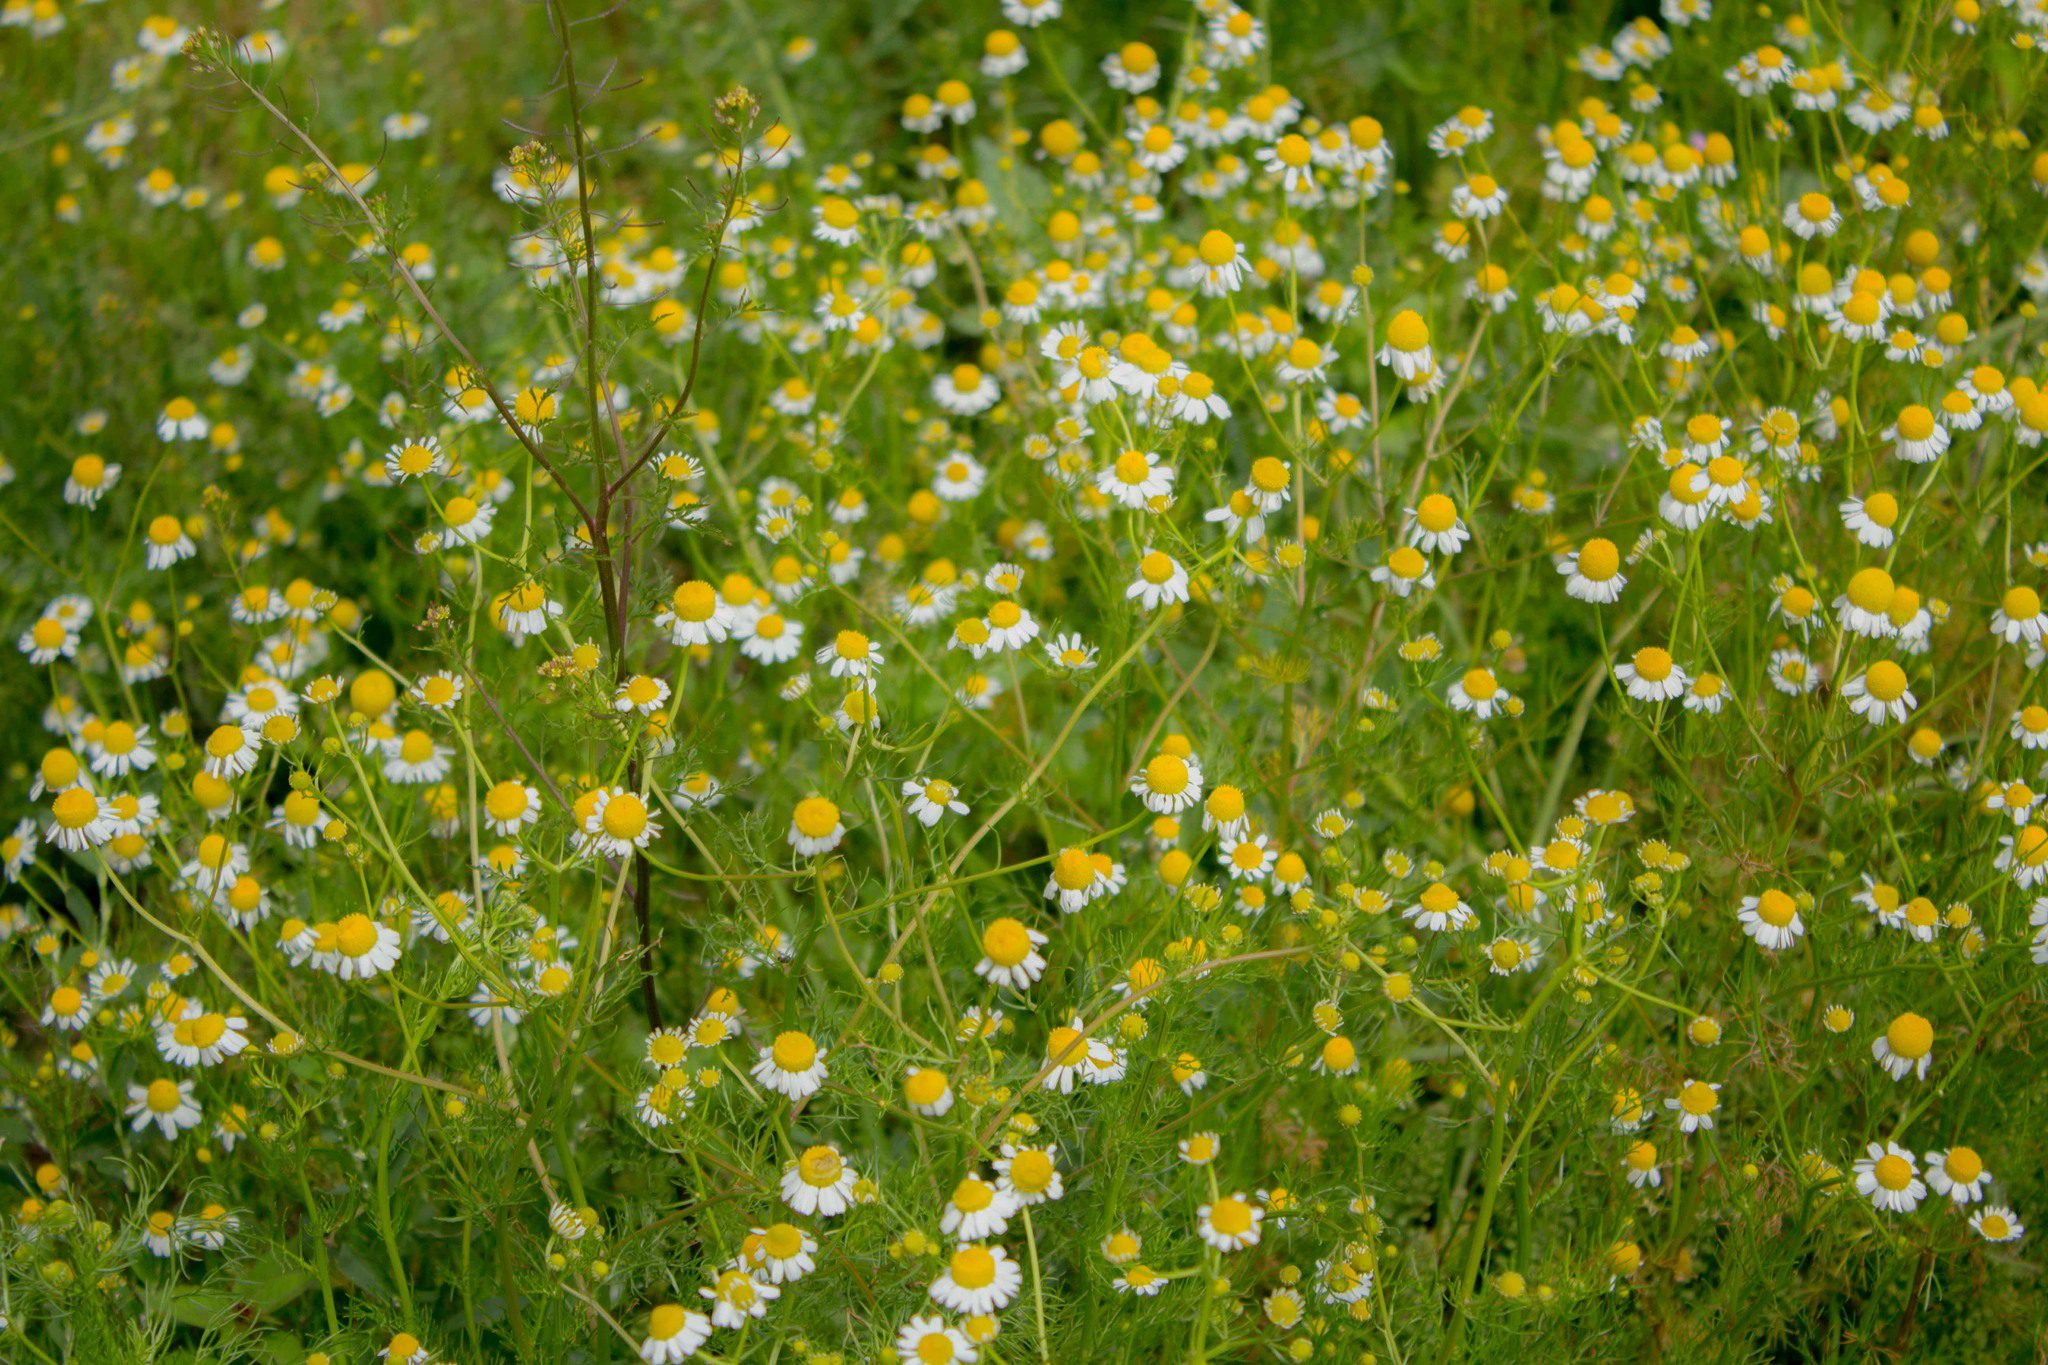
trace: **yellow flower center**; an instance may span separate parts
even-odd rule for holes
[[[717,608],[717,596],[711,585],[699,580],[690,580],[678,586],[673,593],[671,608],[674,615],[680,620],[699,624],[712,618]]]
[[[1907,440],[1918,442],[1928,440],[1935,428],[1935,418],[1931,410],[1923,405],[1915,404],[1903,408],[1897,420],[1896,427],[1899,436]]]
[[[524,815],[528,808],[528,797],[523,785],[515,781],[507,780],[495,784],[487,794],[485,803],[487,812],[495,821],[508,821]]]
[[[1412,310],[1402,310],[1390,320],[1387,330],[1387,343],[1395,351],[1412,354],[1426,349],[1430,343],[1430,334],[1427,324],[1418,313]]]
[[[991,1252],[980,1246],[965,1246],[956,1250],[949,1259],[949,1272],[954,1284],[965,1289],[979,1289],[989,1287],[995,1280],[997,1264]]]
[[[1892,702],[1902,697],[1907,689],[1907,676],[1897,663],[1887,660],[1874,663],[1865,671],[1865,686],[1869,695],[1881,702]]]
[[[1757,909],[1758,917],[1771,926],[1781,928],[1789,925],[1798,912],[1794,898],[1783,891],[1775,888],[1768,888],[1758,896]]]
[[[1096,876],[1095,866],[1085,851],[1075,846],[1062,849],[1054,861],[1053,880],[1063,891],[1084,891],[1093,884]]]
[[[1012,1158],[1008,1173],[1011,1183],[1019,1190],[1028,1194],[1036,1194],[1050,1188],[1055,1172],[1051,1157],[1043,1149],[1031,1148],[1018,1153]]]
[[[630,841],[639,837],[648,825],[648,814],[644,802],[634,793],[622,792],[613,795],[606,803],[601,820],[602,826],[606,833],[615,839]]]
[[[1610,580],[1618,573],[1620,565],[1619,551],[1612,541],[1602,538],[1597,538],[1587,541],[1577,555],[1577,568],[1580,575],[1594,582],[1604,582]]]
[[[778,1069],[791,1073],[801,1073],[810,1069],[816,1062],[818,1049],[814,1040],[802,1032],[789,1031],[778,1034],[772,1049],[772,1060]]]
[[[813,796],[799,801],[795,809],[793,819],[795,827],[801,835],[812,840],[828,837],[840,822],[840,812],[836,804],[825,798]]]
[[[931,1068],[921,1068],[914,1071],[907,1077],[904,1088],[905,1097],[912,1104],[918,1106],[929,1106],[937,1103],[946,1092],[948,1082],[945,1074]]]
[[[990,961],[1001,967],[1014,967],[1026,960],[1033,947],[1028,931],[1022,923],[1014,918],[1004,917],[994,921],[984,931],[982,943],[983,951]]]
[[[1417,523],[1426,531],[1439,534],[1452,529],[1457,520],[1457,508],[1452,499],[1442,494],[1430,494],[1422,499],[1416,510]]]
[[[799,1178],[806,1184],[816,1188],[823,1188],[835,1184],[840,1178],[844,1168],[843,1159],[835,1149],[824,1146],[814,1146],[804,1152],[799,1161]]]
[[[1204,234],[1197,247],[1198,256],[1204,264],[1213,267],[1223,266],[1235,260],[1238,249],[1237,243],[1226,232],[1212,229]]]
[[[60,793],[53,802],[52,811],[58,826],[68,830],[82,829],[98,818],[100,813],[100,803],[93,793],[81,786],[74,786]]]
[[[1853,605],[1866,612],[1883,613],[1887,611],[1895,594],[1895,583],[1889,573],[1879,567],[1868,567],[1857,572],[1850,580],[1845,594]]]
[[[1223,1235],[1233,1237],[1241,1235],[1248,1231],[1252,1225],[1252,1211],[1248,1203],[1240,1198],[1232,1196],[1219,1199],[1211,1205],[1209,1221],[1213,1229]]]
[[[1934,1038],[1931,1022],[1916,1013],[1907,1012],[1899,1015],[1891,1022],[1886,1031],[1886,1041],[1893,1054],[1909,1060],[1917,1060],[1930,1054]]]
[[[210,1013],[180,1021],[173,1029],[174,1036],[180,1041],[201,1049],[208,1048],[219,1042],[226,1032],[226,1022],[224,1017],[217,1013]]]
[[[377,947],[377,922],[367,915],[344,915],[338,925],[334,925],[334,946],[349,958],[359,958]]]

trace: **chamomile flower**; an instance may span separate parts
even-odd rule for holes
[[[739,620],[738,613],[722,599],[714,585],[700,580],[691,579],[679,584],[655,617],[656,626],[667,631],[671,643],[677,646],[702,645],[724,641],[732,634]]]
[[[615,711],[645,717],[655,714],[666,705],[670,695],[670,688],[666,681],[646,674],[635,674],[618,684],[613,693],[612,706]]]
[[[1897,497],[1881,488],[1863,496],[1846,499],[1838,506],[1844,525],[1862,545],[1876,549],[1887,549],[1894,541],[1901,511]]]
[[[1896,457],[1910,464],[1926,464],[1940,458],[1950,444],[1949,430],[1938,423],[1932,410],[1921,404],[1911,404],[1902,409],[1893,425],[1880,434],[1882,439],[1892,442]]]
[[[1160,815],[1173,815],[1200,803],[1202,799],[1204,778],[1199,761],[1191,751],[1177,752],[1170,746],[1149,760],[1131,781],[1130,790],[1150,811]]]
[[[960,1245],[947,1257],[944,1267],[929,1289],[929,1296],[942,1307],[961,1315],[997,1314],[1016,1300],[1022,1286],[1023,1270],[1000,1245],[969,1244]]]
[[[972,416],[990,409],[1000,399],[1000,390],[994,378],[973,364],[961,364],[935,378],[932,382],[930,391],[934,402],[947,411],[962,416]]]
[[[486,826],[490,831],[502,837],[514,837],[537,822],[540,816],[541,803],[537,789],[515,779],[506,779],[495,784],[485,792],[482,811]]]
[[[87,786],[80,784],[57,793],[51,803],[49,818],[43,828],[44,837],[52,844],[68,852],[77,853],[106,844],[115,837],[117,830],[112,806]]]
[[[1027,1144],[1004,1142],[993,1165],[1001,1187],[1020,1208],[1058,1201],[1064,1194],[1064,1184],[1058,1165],[1058,1149],[1050,1143]]]
[[[1884,1032],[1872,1041],[1871,1050],[1873,1056],[1895,1082],[1912,1075],[1924,1081],[1932,1063],[1934,1032],[1932,1024],[1921,1015],[1908,1011],[1895,1016]]]
[[[1196,1214],[1197,1232],[1205,1243],[1219,1252],[1230,1253],[1257,1245],[1261,1238],[1261,1226],[1267,1211],[1249,1197],[1240,1193],[1219,1197],[1198,1207]]]
[[[63,491],[64,500],[68,503],[89,509],[97,506],[101,500],[119,481],[123,468],[122,464],[109,462],[94,453],[77,456],[73,461]]]
[[[1995,1243],[2017,1242],[2025,1235],[2025,1228],[2011,1208],[2003,1206],[1988,1206],[1972,1215],[1969,1225],[1986,1240]]]
[[[331,925],[316,927],[316,957],[325,959],[331,964],[327,968],[344,981],[366,980],[396,967],[401,955],[401,938],[396,930],[359,912],[353,912]]]
[[[1105,1058],[1111,1050],[1099,1041],[1088,1038],[1081,1020],[1074,1016],[1067,1025],[1056,1026],[1049,1030],[1045,1054],[1046,1071],[1042,1085],[1054,1093],[1071,1094],[1077,1079],[1094,1083],[1092,1064]]]
[[[894,1345],[899,1365],[969,1365],[978,1359],[978,1352],[965,1333],[958,1328],[947,1325],[943,1318],[935,1315],[913,1316],[896,1334]]]
[[[691,1358],[709,1339],[714,1329],[711,1320],[703,1314],[676,1303],[663,1303],[649,1312],[646,1335],[639,1345],[639,1356],[644,1365],[677,1365]]]
[[[958,791],[952,784],[942,779],[928,779],[921,777],[904,781],[900,788],[910,814],[928,829],[935,827],[946,815],[963,816],[969,813],[969,807],[958,799]]]
[[[728,1330],[736,1330],[765,1315],[769,1306],[782,1292],[779,1287],[739,1267],[720,1271],[711,1284],[700,1288],[699,1294],[711,1304],[711,1321],[714,1326]]]
[[[787,663],[797,658],[801,651],[805,628],[803,623],[775,611],[767,611],[741,619],[734,631],[743,655],[757,663],[770,665]]]
[[[447,458],[437,437],[430,434],[401,440],[387,448],[384,458],[384,470],[392,483],[401,483],[411,479],[422,479],[446,473],[448,466]]]
[[[168,1061],[183,1067],[211,1067],[240,1053],[250,1045],[246,1020],[240,1016],[203,1010],[193,1003],[179,1018],[162,1022],[157,1029],[156,1042],[160,1054]]]
[[[2024,585],[2014,585],[2005,591],[1991,619],[1990,632],[2008,645],[2023,643],[2038,648],[2048,636],[2048,615],[2043,614],[2041,597],[2037,591]]]
[[[418,785],[441,782],[447,775],[452,765],[452,750],[423,729],[413,729],[391,739],[384,746],[381,770],[386,780],[405,785]]]
[[[194,1128],[202,1121],[203,1111],[194,1096],[195,1082],[160,1077],[144,1085],[130,1082],[127,1087],[128,1100],[125,1111],[132,1131],[139,1133],[153,1124],[165,1140],[174,1140],[184,1131]]]
[[[1493,670],[1483,667],[1470,668],[1450,685],[1446,696],[1453,709],[1471,714],[1475,719],[1483,722],[1506,710],[1515,699],[1501,684]]]
[[[1096,489],[1120,506],[1136,511],[1151,509],[1171,497],[1175,476],[1173,467],[1162,462],[1146,451],[1133,448],[1125,450],[1095,477]]]
[[[79,1031],[90,1022],[95,1002],[76,986],[64,985],[53,990],[41,1013],[41,1022],[47,1027],[53,1027],[61,1031]]]
[[[1054,668],[1076,673],[1092,670],[1097,665],[1098,649],[1079,634],[1066,631],[1045,642],[1044,647],[1048,663]]]
[[[974,973],[994,985],[1020,991],[1028,990],[1045,972],[1048,963],[1038,950],[1049,942],[1047,936],[1010,917],[999,917],[988,924],[981,934],[982,957],[974,966]]]
[[[822,1088],[829,1074],[825,1061],[827,1054],[807,1033],[792,1030],[778,1034],[772,1045],[759,1049],[759,1058],[749,1074],[765,1087],[793,1101],[801,1101]]]
[[[955,1097],[949,1078],[945,1072],[933,1067],[912,1066],[906,1071],[903,1089],[905,1103],[915,1112],[928,1117],[940,1117],[951,1110]]]
[[[1471,535],[1460,517],[1456,503],[1446,495],[1433,493],[1422,498],[1415,508],[1409,509],[1407,535],[1410,543],[1431,554],[1456,555],[1464,546]]]
[[[1833,604],[1845,629],[1856,635],[1870,639],[1885,639],[1897,633],[1890,619],[1890,608],[1896,596],[1896,583],[1884,568],[1872,566],[1857,571],[1849,580],[1844,591]]]
[[[1787,229],[1803,240],[1809,241],[1832,236],[1842,225],[1842,215],[1828,196],[1815,192],[1809,192],[1787,204],[1781,218]]]
[[[1927,1182],[1936,1194],[1946,1196],[1957,1206],[1965,1206],[1983,1200],[1992,1177],[1982,1158],[1973,1148],[1959,1144],[1944,1150],[1925,1153]]]
[[[986,649],[998,653],[1021,650],[1039,635],[1040,627],[1034,616],[1011,597],[1003,597],[991,603],[982,621],[986,634]]]
[[[1676,1095],[1664,1101],[1665,1108],[1675,1114],[1681,1131],[1688,1134],[1702,1130],[1710,1130],[1715,1127],[1714,1115],[1720,1104],[1719,1093],[1721,1086],[1717,1083],[1711,1083],[1689,1078],[1683,1084]]]
[[[1442,882],[1432,882],[1423,889],[1415,903],[1402,911],[1402,916],[1419,927],[1434,932],[1456,932],[1464,929],[1474,920],[1475,913],[1453,888]]]
[[[153,571],[166,570],[193,557],[197,552],[196,545],[187,532],[185,523],[175,516],[164,514],[153,517],[144,528],[144,555],[146,567]]]
[[[964,1242],[979,1242],[1002,1234],[1019,1207],[1012,1195],[998,1185],[970,1172],[957,1183],[942,1209],[941,1232]]]
[[[1567,577],[1566,591],[1572,598],[1596,604],[1610,604],[1618,600],[1628,578],[1622,573],[1620,552],[1611,540],[1596,537],[1585,542],[1575,553],[1561,558],[1557,566],[1558,572]]]
[[[1661,702],[1678,699],[1692,682],[1685,669],[1676,664],[1667,650],[1656,646],[1646,646],[1636,651],[1629,661],[1616,666],[1615,676],[1624,686],[1628,695],[1636,701]]]
[[[157,434],[164,443],[205,440],[211,427],[210,421],[189,398],[179,396],[168,400],[160,411],[156,423]]]
[[[607,857],[624,858],[647,846],[663,832],[659,817],[650,811],[646,799],[637,793],[614,787],[603,787],[596,790],[582,824],[583,832],[597,852]]]
[[[1083,848],[1070,846],[1060,850],[1053,859],[1051,872],[1045,885],[1044,895],[1048,899],[1056,901],[1062,911],[1068,914],[1078,913],[1101,894],[1101,876],[1095,862]]]
[[[835,1146],[821,1144],[808,1147],[784,1168],[779,1189],[784,1202],[798,1214],[823,1218],[837,1217],[851,1208],[858,1176]]]
[[[797,801],[786,840],[801,857],[815,857],[831,852],[839,846],[846,834],[839,807],[829,799],[814,795]]]
[[[1862,673],[1843,684],[1842,693],[1851,711],[1867,720],[1873,726],[1887,723],[1903,723],[1918,704],[1917,699],[1909,688],[1907,676],[1897,663],[1886,659],[1874,662]]]
[[[1855,1183],[1859,1193],[1870,1200],[1880,1212],[1911,1213],[1926,1196],[1928,1187],[1919,1179],[1914,1153],[1894,1142],[1882,1143],[1868,1143],[1867,1155],[1854,1163]]]
[[[1745,934],[1761,947],[1774,951],[1783,951],[1792,947],[1805,932],[1805,925],[1793,896],[1773,886],[1741,900],[1737,916]]]
[[[1398,599],[1405,599],[1417,592],[1431,592],[1437,587],[1436,579],[1423,553],[1413,545],[1399,545],[1390,550],[1384,563],[1374,566],[1369,575],[1373,582],[1380,585]]]

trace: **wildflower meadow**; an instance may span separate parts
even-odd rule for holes
[[[2048,277],[2048,0],[1402,2],[1387,0],[845,0],[0,0],[0,1118],[0,1362],[1071,1365],[1075,1362],[2038,1361],[2048,1358],[2048,1079]]]

